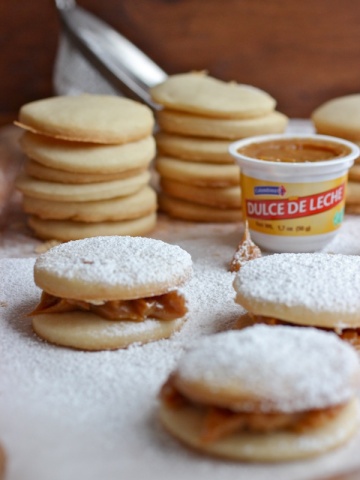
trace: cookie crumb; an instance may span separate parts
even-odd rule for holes
[[[262,256],[261,250],[251,239],[247,221],[245,221],[245,229],[244,234],[242,240],[239,244],[230,264],[229,269],[231,272],[235,272],[239,271],[242,266],[247,262]]]

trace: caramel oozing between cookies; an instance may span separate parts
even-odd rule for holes
[[[278,412],[246,411],[241,412],[215,406],[196,404],[179,392],[174,384],[173,377],[170,377],[163,386],[160,392],[160,398],[168,408],[176,409],[180,409],[186,406],[190,406],[199,409],[203,412],[202,428],[198,435],[203,443],[211,443],[238,432],[267,433],[278,431],[289,431],[299,433],[307,431],[315,428],[319,428],[325,424],[340,413],[346,405],[336,405],[321,409],[290,413]]]
[[[346,341],[354,346],[354,347],[359,348],[360,346],[360,328],[343,328],[341,329],[321,327],[314,325],[315,328],[326,331],[335,332],[342,340]],[[251,317],[254,323],[261,323],[269,325],[281,325],[294,326],[295,324],[289,322],[271,317],[264,316],[258,315],[254,315],[248,312],[248,316]],[[295,325],[299,327],[310,327],[313,325],[305,325],[297,324]],[[241,320],[239,325],[241,328]]]
[[[107,301],[99,305],[80,300],[62,298],[54,296],[43,291],[39,305],[35,309],[30,315],[31,316],[48,313],[62,313],[76,311],[89,311],[98,315],[108,320],[124,320],[141,322],[149,318],[165,321],[170,321],[184,316],[187,312],[186,302],[184,296],[177,291],[172,291],[162,295],[155,296],[131,300],[119,300]]]

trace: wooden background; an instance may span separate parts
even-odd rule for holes
[[[255,85],[267,91],[277,99],[279,110],[292,117],[308,117],[314,108],[329,98],[360,91],[360,3],[356,0],[104,0],[79,0],[79,4],[99,16],[117,29],[142,49],[168,73],[173,73],[204,69],[216,77]],[[29,101],[52,95],[52,70],[59,34],[58,17],[52,0],[0,0],[0,123],[4,124],[14,119],[20,106]]]

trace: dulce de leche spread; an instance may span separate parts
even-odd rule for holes
[[[237,150],[239,153],[251,158],[275,162],[299,163],[304,162],[314,162],[323,161],[340,158],[349,154],[350,150],[347,146],[330,141],[310,139],[294,138],[288,139],[281,139],[249,144]]]

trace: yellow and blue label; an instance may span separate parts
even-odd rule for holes
[[[322,234],[331,232],[339,228],[344,215],[345,195],[347,180],[347,174],[338,178],[321,182],[301,183],[275,182],[257,179],[241,174],[242,204],[243,211],[251,229],[263,233],[277,235],[301,235],[305,236]]]

